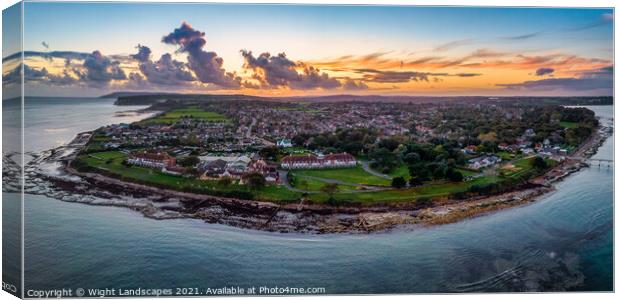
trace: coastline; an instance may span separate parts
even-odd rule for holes
[[[422,205],[408,202],[385,205],[340,207],[316,204],[281,204],[251,200],[244,200],[183,192],[159,188],[138,183],[128,182],[94,173],[81,173],[68,166],[66,162],[72,155],[72,144],[47,151],[40,155],[31,155],[35,164],[54,164],[61,173],[51,174],[27,166],[24,174],[32,180],[26,180],[25,193],[46,195],[64,201],[95,205],[126,207],[141,213],[146,217],[155,219],[192,218],[236,227],[276,232],[290,232],[315,234],[330,233],[367,233],[387,231],[397,227],[424,227],[457,222],[508,208],[525,205],[534,202],[555,190],[554,184],[587,166],[584,160],[593,155],[608,137],[600,127],[590,138],[563,162],[539,176],[528,181],[524,187],[498,195],[472,197],[467,200],[438,199],[431,205]],[[148,191],[150,196],[144,197],[144,191]]]

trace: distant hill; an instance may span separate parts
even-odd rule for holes
[[[344,94],[338,95],[316,96],[276,97],[265,97],[240,94],[193,94],[171,93],[127,92],[117,92],[101,96],[100,98],[117,98],[116,105],[148,105],[168,100],[181,101],[226,101],[241,100],[250,101],[254,100],[271,101],[283,101],[287,102],[296,101],[321,102],[369,102],[424,103],[458,102],[463,103],[500,103],[509,101],[513,101],[530,105],[613,105],[613,97],[609,96],[575,97],[529,97],[523,96],[499,97],[477,96],[421,96],[377,95],[350,95]]]

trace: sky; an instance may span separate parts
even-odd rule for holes
[[[23,64],[26,94],[40,96],[96,96],[115,91],[155,91],[201,93],[238,93],[269,96],[296,96],[342,94],[426,95],[430,96],[473,95],[505,96],[516,95],[555,96],[612,95],[613,86],[613,9],[370,6],[119,3],[54,3],[26,2],[24,6],[24,40],[25,60],[21,62],[16,47],[6,46],[3,50],[3,85],[17,84]],[[13,13],[9,10],[4,10],[5,19]]]

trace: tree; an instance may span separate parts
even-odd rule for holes
[[[338,188],[338,185],[335,183],[328,183],[326,184],[320,188],[321,192],[328,194],[330,199],[333,199],[333,195],[337,192]]]
[[[405,178],[401,176],[402,177],[395,177],[392,179],[391,186],[395,188],[400,189],[406,186],[406,182]]]
[[[545,160],[541,157],[540,156],[536,156],[532,161],[532,166],[538,169],[543,169],[547,168],[547,164]]]
[[[247,184],[250,189],[258,189],[264,187],[266,183],[266,181],[264,177],[261,173],[255,172],[254,173],[247,174],[245,179]]]
[[[452,168],[449,168],[446,173],[446,178],[451,181],[456,182],[462,182],[464,178],[463,174],[461,172],[457,171]]]
[[[381,148],[385,148],[389,150],[389,151],[393,151],[398,148],[398,147],[400,144],[401,143],[396,140],[392,139],[383,139],[379,141],[377,145]]]
[[[264,148],[259,151],[259,154],[263,159],[268,160],[275,161],[280,153],[280,151],[278,147],[272,146],[274,147],[268,147]]]
[[[371,164],[373,168],[375,168],[382,172],[387,173],[393,169],[398,165],[398,158],[396,154],[389,150],[385,148],[375,148],[369,153],[369,157],[372,162]]]
[[[182,158],[177,161],[178,165],[185,167],[192,167],[196,165],[200,162],[200,159],[196,156],[188,156]]]

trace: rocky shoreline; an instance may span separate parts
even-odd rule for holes
[[[411,203],[375,206],[342,207],[314,204],[287,204],[281,205],[269,202],[243,200],[182,192],[128,182],[94,173],[80,173],[70,167],[66,163],[80,147],[74,143],[37,154],[26,153],[30,159],[24,168],[25,185],[23,190],[28,194],[43,195],[63,201],[87,204],[126,207],[141,213],[146,217],[155,219],[194,218],[208,222],[244,228],[278,232],[319,233],[366,233],[384,231],[399,227],[414,228],[455,222],[499,210],[530,203],[555,190],[554,183],[587,166],[584,159],[593,155],[607,137],[607,128],[601,128],[566,160],[544,174],[531,180],[520,189],[498,195],[472,198],[467,200],[437,199],[432,205]],[[14,179],[19,173],[20,166],[8,155],[3,158],[3,191],[8,192],[20,192],[20,187]],[[143,196],[147,190],[149,197]]]

